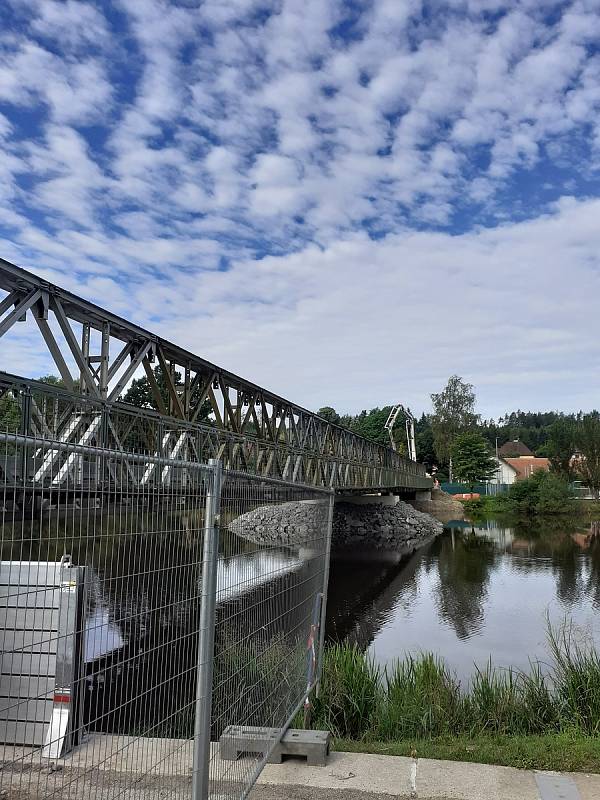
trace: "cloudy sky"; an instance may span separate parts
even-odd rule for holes
[[[586,409],[599,405],[600,361],[597,343],[600,277],[600,0],[572,2],[465,0],[426,2],[398,0],[65,0],[4,0],[0,5],[0,254],[312,409],[328,403],[345,412],[402,401],[420,412],[453,372],[476,384],[480,411],[487,416],[514,409]],[[49,363],[37,342],[20,333],[2,348],[3,369],[34,375],[48,371]]]

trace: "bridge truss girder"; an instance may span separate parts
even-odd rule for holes
[[[142,452],[172,460],[220,458],[229,469],[238,469],[294,482],[347,490],[376,489],[423,489],[432,485],[422,466],[401,457],[390,448],[372,442],[199,357],[158,336],[0,258],[0,286],[7,294],[0,302],[0,338],[9,335],[23,319],[32,318],[66,388],[51,387],[7,374],[0,382],[0,390],[20,397],[28,411],[23,425],[38,436],[51,437],[66,453],[70,446],[102,447],[119,452]],[[118,401],[130,381],[143,369],[152,393],[154,409],[140,409]],[[170,469],[152,467],[149,462],[147,480],[169,480]],[[39,481],[57,480],[56,460],[48,457],[52,464],[37,477]],[[51,401],[57,409],[54,417],[40,412],[39,405]],[[162,392],[153,370],[159,364],[165,381]],[[130,431],[144,430],[143,436],[132,439]],[[65,475],[71,467],[63,465]],[[128,470],[129,481],[135,471]],[[79,424],[72,424],[79,414]]]

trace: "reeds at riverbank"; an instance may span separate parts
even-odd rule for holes
[[[335,738],[379,742],[452,736],[509,735],[522,736],[567,733],[594,736],[600,734],[600,656],[592,646],[577,639],[570,627],[549,631],[549,664],[533,664],[528,672],[496,668],[491,663],[477,670],[468,686],[461,686],[442,659],[430,653],[407,656],[383,668],[355,646],[344,644],[330,645],[325,651],[320,694],[313,703],[313,727],[331,730]]]

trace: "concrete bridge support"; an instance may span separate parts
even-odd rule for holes
[[[336,496],[336,502],[344,502],[356,505],[377,505],[391,507],[395,506],[400,501],[413,504],[432,500],[432,496],[430,488],[425,490],[403,490],[395,492],[354,494],[341,494]]]

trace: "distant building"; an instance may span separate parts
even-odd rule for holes
[[[497,460],[498,467],[495,475],[490,482],[493,484],[511,484],[516,481],[528,478],[535,472],[540,470],[549,471],[550,467],[549,459],[538,457],[531,455],[524,455],[519,457],[509,457],[503,458],[499,456]]]
[[[504,459],[500,457],[496,459],[497,467],[495,475],[489,482],[493,484],[511,484],[515,482],[517,475],[517,471]]]
[[[516,458],[524,456],[530,457],[534,456],[533,452],[522,442],[518,439],[506,442],[498,449],[498,454],[502,459],[511,458]]]
[[[548,458],[538,457],[533,456],[523,456],[515,458],[506,458],[505,460],[516,473],[516,480],[528,478],[535,472],[540,471],[550,471],[550,463]]]

